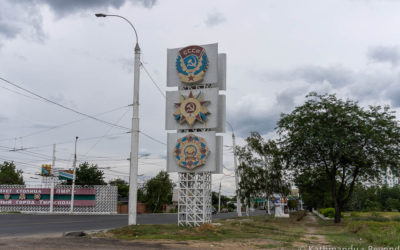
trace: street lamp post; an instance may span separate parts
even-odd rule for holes
[[[76,136],[75,141],[75,149],[73,165],[73,174],[72,185],[71,196],[70,209],[70,213],[73,213],[74,205],[74,200],[75,186],[76,172],[77,154],[77,146],[78,136]]]
[[[140,62],[140,49],[138,41],[138,36],[135,28],[129,20],[122,16],[116,15],[98,13],[94,15],[97,17],[106,17],[108,16],[121,18],[128,22],[133,29],[135,33],[136,39],[135,54],[134,69],[134,81],[133,104],[132,129],[131,134],[131,145],[130,168],[129,195],[128,221],[128,225],[136,225],[137,223],[136,217],[137,211],[137,192],[138,162],[139,133],[139,96]]]
[[[227,120],[226,123],[230,126],[232,133],[232,141],[234,157],[234,161],[235,177],[236,190],[239,191],[239,172],[237,164],[237,160],[236,147],[234,131],[232,126]],[[240,218],[242,215],[240,198],[238,192],[237,193],[237,213]]]

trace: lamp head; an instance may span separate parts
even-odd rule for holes
[[[105,17],[108,15],[101,13],[96,13],[95,16],[98,17]]]

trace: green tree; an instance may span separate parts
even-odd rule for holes
[[[289,185],[284,175],[283,168],[285,160],[276,142],[272,140],[265,141],[258,132],[252,132],[250,136],[246,139],[247,145],[243,147],[237,147],[236,151],[240,162],[239,168],[240,176],[240,181],[239,183],[241,200],[249,205],[253,199],[264,197],[269,200],[273,193],[278,193],[285,197],[289,194],[290,190]]]
[[[371,106],[367,109],[360,107],[356,101],[338,99],[335,95],[320,95],[316,93],[310,93],[304,105],[295,108],[290,114],[282,114],[277,126],[281,145],[289,159],[288,167],[297,174],[307,170],[315,170],[325,173],[330,188],[335,210],[335,224],[341,221],[341,212],[345,204],[350,200],[355,186],[358,181],[369,181],[379,179],[389,167],[395,175],[399,176],[400,154],[400,128],[393,111],[390,111],[389,107]]]
[[[76,177],[75,184],[78,185],[90,185],[88,186],[97,185],[104,185],[106,184],[104,180],[104,175],[103,171],[99,170],[97,164],[93,164],[89,165],[88,161],[80,164],[78,168],[76,170]],[[68,180],[66,184],[71,186],[72,182],[73,181],[69,180]]]
[[[170,204],[172,201],[172,196],[173,182],[169,178],[169,174],[165,171],[161,171],[154,177],[147,181],[145,185],[146,195],[146,202],[149,207],[153,213],[157,212],[161,212],[162,208],[162,204]]]
[[[218,208],[219,198],[219,194],[220,193],[212,191],[212,204],[216,209]],[[226,196],[221,194],[221,208],[224,208],[228,206],[228,202],[230,201],[230,198]]]
[[[14,163],[5,161],[4,163],[0,165],[0,184],[16,184],[23,185],[24,183],[22,173],[24,173],[20,170],[16,170],[16,167]]]
[[[303,201],[305,206],[310,209],[313,208],[321,208],[332,207],[333,205],[330,188],[326,184],[328,181],[324,172],[316,170],[304,170],[303,172],[295,176],[294,181],[295,185],[299,188],[299,193],[300,191],[302,201]]]
[[[129,195],[129,186],[127,182],[122,179],[118,178],[118,179],[113,180],[108,183],[111,185],[113,185],[118,187],[118,196],[121,197],[127,198]]]

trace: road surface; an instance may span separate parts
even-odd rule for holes
[[[15,236],[23,236],[39,234],[61,234],[64,232],[93,230],[108,229],[126,226],[128,221],[127,215],[42,215],[20,214],[0,214],[0,237]],[[138,214],[137,219],[138,224],[160,224],[177,223],[177,214]],[[232,218],[237,216],[237,214],[232,212],[213,215],[213,219]],[[265,211],[261,210],[256,210],[250,215],[265,214]]]

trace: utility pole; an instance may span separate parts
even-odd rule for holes
[[[50,213],[53,213],[54,194],[54,183],[55,181],[53,176],[50,176],[51,183],[50,198]],[[52,173],[54,173],[55,164],[56,156],[55,157],[56,151],[56,144],[53,144],[53,149],[52,166]]]
[[[95,16],[98,17],[117,17],[125,20],[131,26],[134,31],[136,39],[135,53],[134,60],[134,81],[133,106],[132,126],[131,135],[131,144],[130,167],[129,190],[128,219],[128,225],[136,225],[137,209],[137,193],[138,185],[137,181],[138,175],[138,158],[139,136],[139,91],[140,69],[141,64],[140,59],[141,50],[139,46],[138,35],[136,29],[130,21],[124,17],[119,15],[106,14],[100,13],[96,13]]]
[[[236,188],[239,192],[237,194],[237,213],[240,218],[242,215],[240,198],[239,193],[240,192],[239,187],[239,172],[237,164],[237,158],[236,149],[235,136],[232,128],[232,140],[234,156],[234,162],[235,176],[235,180]]]
[[[219,194],[218,209],[218,213],[220,213],[221,201],[221,183],[220,181],[219,190]]]
[[[75,186],[76,172],[77,152],[76,154],[77,148],[78,135],[77,137],[76,135],[75,146],[74,160],[73,165],[73,176],[72,185],[71,196],[71,200],[70,213],[73,213],[74,199]]]
[[[232,133],[232,145],[234,156],[234,162],[235,178],[236,192],[237,200],[236,198],[237,211],[238,217],[241,217],[242,215],[241,207],[240,194],[239,184],[240,178],[239,172],[237,164],[237,158],[236,147],[234,131],[232,126],[227,120],[226,123],[230,126]]]

